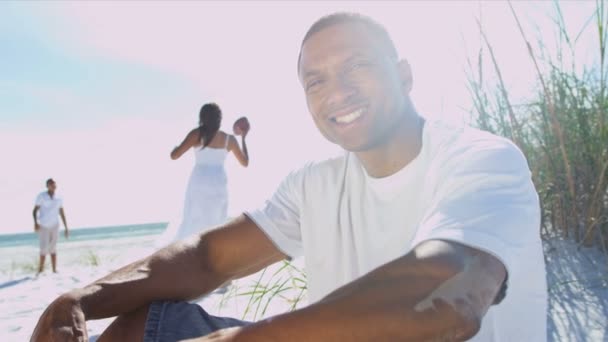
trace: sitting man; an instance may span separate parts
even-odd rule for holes
[[[308,31],[301,46],[297,69],[312,118],[323,135],[347,151],[340,157],[308,165],[289,175],[261,209],[246,213],[219,228],[173,244],[144,259],[127,266],[85,287],[66,293],[54,301],[42,315],[31,338],[35,341],[81,340],[86,337],[86,320],[118,316],[98,341],[173,341],[195,338],[199,341],[431,341],[441,340],[510,341],[546,341],[546,291],[544,263],[539,231],[540,217],[538,199],[524,155],[509,141],[482,131],[423,119],[415,110],[409,95],[413,82],[408,62],[398,59],[396,50],[384,27],[361,15],[338,13],[320,19]],[[253,323],[211,316],[200,307],[185,301],[210,292],[228,281],[249,275],[286,257],[305,256],[310,306]]]

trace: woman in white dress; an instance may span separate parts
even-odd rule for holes
[[[224,164],[227,155],[230,151],[242,166],[247,167],[249,162],[249,157],[245,140],[248,130],[239,130],[235,132],[241,136],[241,147],[234,136],[226,133],[220,129],[222,118],[222,111],[216,103],[208,103],[202,106],[199,116],[199,126],[191,130],[180,145],[174,148],[169,156],[174,160],[179,158],[187,151],[191,149],[195,152],[195,165],[192,171],[187,187],[183,211],[182,221],[173,237],[168,242],[179,240],[194,234],[219,225],[226,221],[228,202],[227,179]]]

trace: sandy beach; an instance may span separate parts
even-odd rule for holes
[[[49,264],[45,273],[36,278],[35,273],[37,250],[35,246],[0,247],[0,341],[27,341],[38,318],[48,304],[58,295],[73,288],[84,286],[118,267],[152,252],[158,234],[91,241],[61,242],[58,247],[58,274],[51,273]],[[607,257],[595,249],[578,249],[574,243],[555,237],[545,244],[550,298],[548,320],[548,331],[549,341],[608,341],[608,300]],[[210,313],[250,320],[266,317],[306,304],[305,293],[301,292],[302,260],[295,260],[294,267],[284,264],[277,264],[262,272],[234,282],[227,293],[210,295],[199,301]],[[93,341],[113,319],[105,319],[88,322],[89,341]]]
[[[126,237],[93,241],[63,242],[58,243],[58,274],[52,273],[48,259],[44,274],[35,277],[38,248],[34,246],[0,247],[0,341],[28,341],[37,320],[49,303],[59,295],[73,288],[81,287],[128,263],[136,260],[153,252],[158,235],[145,235],[147,236]],[[225,293],[214,293],[197,302],[212,314],[235,317],[248,320],[255,320],[289,310],[293,306],[300,307],[306,303],[305,294],[297,287],[303,284],[296,279],[302,276],[299,270],[285,264],[279,263],[262,272],[234,282]],[[96,341],[97,337],[113,319],[112,318],[87,322],[90,341]],[[302,267],[302,260],[296,260],[293,264]]]

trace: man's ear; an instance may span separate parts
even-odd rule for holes
[[[412,71],[410,66],[407,60],[403,59],[398,61],[398,70],[401,86],[405,94],[409,94],[411,92],[413,84],[413,80]]]

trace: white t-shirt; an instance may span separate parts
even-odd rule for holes
[[[540,211],[538,198],[525,157],[516,146],[507,140],[473,128],[426,121],[424,126],[422,148],[418,156],[404,168],[389,177],[371,178],[353,153],[347,153],[340,157],[309,165],[289,175],[261,209],[246,213],[273,241],[281,251],[293,257],[304,255],[308,282],[309,300],[314,303],[339,287],[406,253],[425,240],[440,239],[458,242],[495,255],[505,265],[509,277],[506,298],[498,305],[492,306],[483,319],[481,329],[472,341],[546,341],[546,321],[547,295],[544,261],[540,236]]]
[[[38,211],[38,222],[42,228],[55,228],[59,226],[59,211],[63,204],[63,200],[56,194],[51,198],[47,191],[44,191],[39,194],[36,199],[35,205],[41,207]]]

